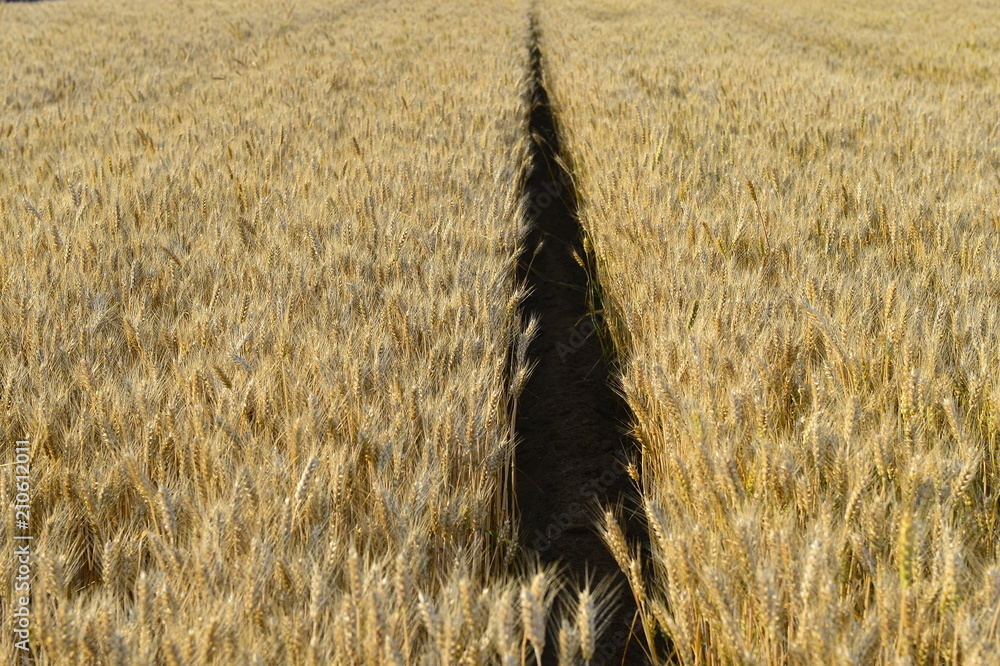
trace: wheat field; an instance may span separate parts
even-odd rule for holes
[[[1000,289],[1000,132],[995,109],[1000,108],[1000,8],[984,2],[817,0],[646,0],[326,1],[222,3],[68,0],[0,6],[0,231],[0,627],[0,659],[19,660],[19,546],[30,531],[30,659],[38,664],[611,664],[599,643],[617,599],[610,579],[541,562],[523,543],[516,500],[517,406],[538,356],[530,345],[545,317],[525,310],[527,237],[539,207],[525,191],[532,162],[532,47],[536,47],[577,201],[589,286],[642,456],[624,469],[636,481],[635,506],[605,505],[594,525],[623,572],[639,610],[624,650],[656,664],[991,664],[1000,656]],[[27,492],[15,462],[22,440],[31,454]],[[644,535],[624,527],[632,511],[642,514]],[[30,527],[14,510],[30,492]]]
[[[478,663],[519,661],[544,646],[544,622],[559,584],[550,569],[528,568],[520,579],[505,573],[518,554],[516,514],[510,504],[514,404],[527,375],[532,325],[518,309],[524,293],[514,274],[525,228],[521,188],[527,166],[526,86],[528,11],[524,2],[463,3],[310,2],[154,3],[95,0],[0,8],[1,42],[5,99],[0,144],[0,355],[4,452],[26,438],[32,450],[33,648],[40,663]],[[9,603],[3,604],[3,657],[14,660]],[[0,580],[6,601],[17,562],[4,556]],[[10,454],[0,479],[0,495],[13,498]],[[16,530],[11,510],[1,524],[5,554]]]
[[[642,449],[640,492],[652,551],[644,559],[609,511],[602,532],[631,584],[653,660],[697,664],[749,663],[984,664],[997,660],[1000,605],[1000,459],[997,452],[1000,411],[997,268],[1000,189],[996,108],[1000,108],[998,8],[990,3],[909,1],[884,7],[864,2],[588,2],[561,0],[539,5],[539,26],[546,79],[581,196],[580,213],[621,361],[621,383]]]

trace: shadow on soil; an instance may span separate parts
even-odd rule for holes
[[[625,434],[630,416],[622,399],[612,388],[613,358],[602,349],[600,315],[591,311],[588,273],[573,256],[584,257],[574,187],[559,158],[561,148],[556,123],[543,82],[542,59],[533,28],[531,50],[532,77],[530,130],[534,140],[533,165],[525,187],[532,226],[520,264],[521,277],[532,290],[523,307],[527,315],[540,315],[540,329],[530,351],[537,364],[518,405],[517,498],[521,513],[522,537],[529,555],[536,552],[543,562],[559,561],[568,568],[569,579],[581,583],[588,571],[595,581],[609,576],[620,588],[617,598],[619,605],[599,641],[593,664],[648,664],[639,635],[630,638],[631,631],[642,633],[637,620],[631,630],[636,607],[623,575],[595,530],[598,507],[617,504],[634,507],[635,490],[624,468],[627,457],[636,457],[636,444]],[[555,664],[556,648],[547,649],[545,662]],[[629,533],[632,538],[644,533],[632,524]]]

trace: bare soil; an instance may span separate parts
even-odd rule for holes
[[[533,226],[521,263],[522,275],[533,291],[524,306],[526,313],[540,315],[540,330],[530,350],[537,365],[518,404],[517,497],[521,513],[523,540],[529,554],[536,552],[543,562],[559,561],[567,567],[570,580],[582,581],[588,572],[596,581],[609,576],[619,585],[618,607],[598,644],[593,664],[648,664],[637,635],[630,638],[631,631],[641,632],[638,621],[633,625],[636,607],[620,569],[594,529],[600,507],[623,503],[627,517],[635,503],[636,491],[625,470],[626,456],[635,457],[635,444],[626,434],[630,414],[612,385],[613,369],[612,351],[603,352],[599,334],[603,323],[587,301],[592,288],[586,271],[572,255],[584,257],[574,189],[568,175],[556,158],[561,149],[556,123],[543,82],[541,53],[532,45],[533,75],[531,130],[536,141],[532,172],[526,186]],[[555,649],[547,649],[548,661],[555,663]]]

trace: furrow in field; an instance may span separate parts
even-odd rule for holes
[[[544,84],[543,58],[532,32],[529,130],[532,136],[532,167],[526,186],[529,222],[533,225],[522,258],[522,274],[531,291],[523,308],[540,319],[531,354],[537,362],[518,407],[517,429],[522,440],[517,453],[518,474],[517,485],[523,532],[529,552],[537,552],[543,561],[560,561],[567,567],[569,580],[606,578],[622,585],[626,581],[593,525],[601,507],[626,503],[631,485],[626,471],[627,457],[634,445],[623,432],[629,418],[626,406],[611,385],[614,357],[604,334],[599,289],[587,260],[577,214],[575,188],[562,160],[560,138]],[[636,607],[630,596],[618,594],[619,605],[607,616],[607,628],[597,643],[594,663],[621,663]],[[633,642],[625,663],[643,663],[642,650]]]

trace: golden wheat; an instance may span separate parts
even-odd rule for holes
[[[513,406],[528,373],[527,347],[535,327],[521,320],[515,267],[526,225],[521,192],[527,166],[528,3],[338,2],[126,3],[84,0],[2,8],[3,111],[0,115],[0,438],[5,453],[23,436],[32,442],[33,646],[41,663],[477,663],[522,661],[525,639],[540,658],[556,575],[540,568],[522,583],[505,573],[517,554],[512,494]],[[9,604],[0,613],[2,655],[14,657]],[[5,600],[13,585],[12,559],[3,555],[0,580]],[[0,527],[5,553],[15,533],[11,510]],[[0,473],[0,495],[12,497],[7,455]],[[526,626],[517,625],[517,589]]]
[[[604,534],[630,582],[646,626],[647,646],[655,660],[691,663],[991,663],[1000,651],[996,619],[1000,611],[1000,471],[997,454],[1000,408],[996,266],[1000,265],[997,167],[1000,46],[993,29],[1000,17],[992,5],[914,0],[889,6],[860,2],[589,2],[564,0],[538,5],[544,71],[581,198],[581,215],[612,333],[622,359],[621,380],[642,449],[641,488],[651,547],[650,570],[634,559],[611,515]]]

